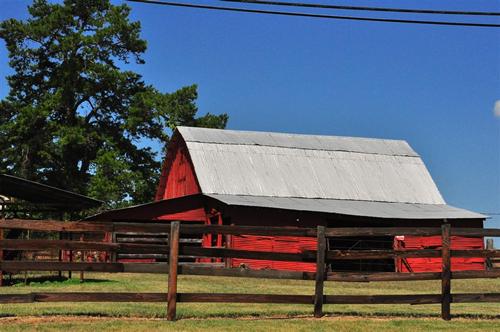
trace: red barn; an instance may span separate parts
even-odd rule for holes
[[[163,167],[155,202],[134,207],[106,212],[93,218],[171,220],[209,224],[260,225],[284,227],[314,227],[321,224],[330,227],[431,227],[441,225],[445,219],[455,227],[482,227],[485,216],[446,204],[419,155],[405,141],[363,138],[287,134],[279,133],[238,131],[184,127],[178,127],[171,140]],[[314,238],[289,237],[235,236],[228,237],[205,235],[202,240],[203,247],[228,247],[238,249],[289,252],[298,252],[317,247]],[[328,244],[330,249],[438,248],[441,244],[438,237],[397,237],[345,238],[335,239]],[[440,271],[440,259],[409,258],[402,260],[365,260],[332,262],[332,269],[339,271]],[[262,269],[267,268],[293,270],[314,271],[314,264],[241,259],[233,259],[226,264],[236,267],[243,264],[249,268]],[[484,260],[473,258],[452,258],[452,270],[467,270],[484,269]],[[483,238],[452,237],[452,247],[458,249],[483,249]]]

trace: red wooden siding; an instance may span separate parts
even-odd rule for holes
[[[441,249],[441,236],[424,237],[405,236],[403,237],[397,237],[395,241],[395,247],[401,249]],[[441,271],[441,258],[407,258],[406,260],[412,272],[437,272]],[[458,258],[451,258],[452,271],[473,270],[484,270],[485,267],[483,258]],[[471,238],[465,237],[451,236],[451,249],[459,250],[470,249],[484,249],[484,242],[482,238]],[[396,259],[396,270],[402,272],[410,272],[402,259]]]
[[[196,177],[185,143],[178,138],[170,146],[167,154],[167,158],[163,166],[160,182],[156,196],[156,200],[169,199],[200,193],[201,192]],[[179,213],[166,215],[160,217],[157,219],[168,220],[201,221],[205,221],[206,214],[203,208],[200,208]]]
[[[232,236],[231,247],[234,249],[258,251],[294,253],[299,253],[305,250],[316,250],[316,239],[308,237],[284,237],[256,236],[243,235],[241,236]],[[233,267],[239,267],[243,264],[252,269],[272,269],[315,272],[315,263],[289,262],[262,260],[238,259],[233,258],[231,265]]]

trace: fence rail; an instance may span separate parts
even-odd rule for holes
[[[440,228],[396,228],[380,227],[358,228],[289,228],[213,225],[187,225],[176,222],[161,223],[141,222],[63,222],[51,220],[0,220],[0,277],[2,272],[31,271],[82,271],[120,273],[169,273],[168,293],[40,293],[0,295],[0,303],[60,302],[65,301],[110,302],[168,302],[167,319],[176,320],[176,302],[229,302],[252,303],[301,303],[314,305],[314,317],[322,317],[324,304],[398,304],[402,303],[417,304],[440,303],[442,319],[450,320],[450,303],[487,302],[500,302],[500,293],[451,294],[451,279],[500,278],[500,270],[480,271],[451,271],[451,257],[472,257],[493,258],[500,257],[500,250],[451,250],[451,237],[455,235],[475,237],[500,236],[500,229],[452,228],[446,223]],[[315,291],[313,295],[227,294],[177,293],[177,278],[179,274],[261,278],[315,280]],[[241,250],[225,248],[206,248],[179,246],[184,240],[179,235],[208,234],[206,233],[232,235],[291,236],[317,237],[317,249],[295,253],[285,253]],[[27,261],[2,261],[2,250],[36,251],[48,249],[75,250],[100,250],[114,253],[160,255],[168,258],[168,263],[126,263],[108,262],[104,263]],[[380,295],[324,295],[324,281],[360,282],[383,281],[405,281],[409,280],[441,280],[442,289],[440,294]],[[395,236],[399,235],[442,236],[442,248],[426,250],[327,250],[327,238],[363,236]],[[326,272],[325,265],[334,260],[410,258],[411,257],[442,257],[442,271],[421,273],[379,272]],[[14,240],[1,238],[5,229],[17,229],[48,232],[109,232],[129,234],[145,234],[143,243],[112,243],[59,240]],[[307,272],[268,270],[252,270],[241,268],[224,268],[194,264],[179,264],[178,260],[181,255],[193,257],[212,257],[254,259],[280,261],[315,262],[317,272]],[[162,243],[150,243],[147,233],[169,235]]]

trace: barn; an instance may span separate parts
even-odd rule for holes
[[[398,140],[240,131],[185,127],[178,127],[172,136],[163,166],[155,202],[106,212],[89,219],[121,220],[126,219],[155,220],[178,220],[188,223],[235,225],[263,225],[279,227],[314,227],[321,225],[332,227],[434,227],[446,222],[455,227],[483,227],[484,215],[451,206],[445,202],[421,158],[405,141]],[[201,239],[201,246],[296,253],[317,248],[315,239],[298,237],[230,236],[225,237],[206,234]],[[328,244],[329,249],[387,249],[392,248],[425,249],[440,248],[440,237],[395,236],[396,237],[338,238]],[[441,271],[440,258],[408,258],[382,261],[358,260],[332,262],[331,269],[338,271],[391,271],[408,272]],[[239,259],[225,261],[226,266],[238,267],[243,266],[254,269],[273,269],[315,271],[315,266],[311,263]],[[484,258],[452,258],[452,270],[484,270]],[[452,249],[484,249],[483,239],[452,236]]]

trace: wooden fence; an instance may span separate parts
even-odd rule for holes
[[[6,229],[20,229],[38,231],[77,232],[112,232],[169,233],[168,245],[90,242],[63,240],[13,240],[0,238],[0,272],[31,271],[74,271],[148,273],[168,273],[168,293],[40,293],[0,295],[0,303],[63,302],[67,301],[94,302],[167,302],[167,320],[175,320],[177,302],[218,302],[314,304],[314,317],[322,317],[324,304],[425,304],[440,303],[442,319],[450,320],[450,303],[500,302],[500,293],[486,293],[461,294],[451,293],[451,279],[500,278],[500,270],[468,271],[451,272],[451,257],[476,257],[491,258],[500,257],[500,250],[450,250],[450,239],[452,235],[473,237],[500,236],[500,229],[452,228],[446,223],[440,228],[399,228],[395,227],[345,228],[326,228],[320,225],[316,229],[213,225],[190,225],[173,222],[169,224],[144,222],[71,222],[24,220],[0,220],[0,237]],[[313,295],[199,293],[177,293],[177,276],[180,274],[240,277],[315,280],[315,291]],[[179,247],[180,234],[209,234],[317,237],[317,250],[305,251],[298,253],[287,253],[252,251],[221,248]],[[98,250],[116,253],[133,251],[139,253],[143,252],[168,254],[168,263],[117,263],[10,261],[2,261],[1,250],[44,250],[48,248],[71,250]],[[324,281],[360,282],[379,281],[405,281],[409,280],[441,280],[441,294],[375,295],[324,295]],[[326,242],[328,238],[368,236],[396,236],[401,235],[430,236],[438,235],[442,236],[442,250],[327,250]],[[410,257],[442,257],[442,272],[409,273],[387,272],[329,272],[325,270],[326,263],[335,260],[405,258]],[[306,272],[213,267],[200,264],[179,264],[178,256],[259,259],[282,261],[316,262],[316,272]]]

